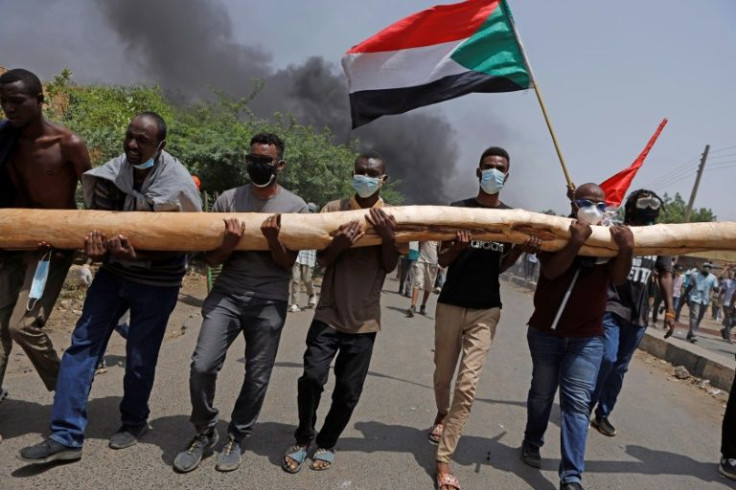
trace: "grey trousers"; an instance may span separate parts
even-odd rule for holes
[[[217,375],[224,363],[228,348],[242,331],[245,339],[245,378],[232,413],[228,431],[229,435],[239,441],[252,431],[264,401],[270,377],[274,364],[282,330],[286,318],[287,302],[256,297],[251,294],[227,293],[215,288],[205,300],[202,311],[204,319],[192,359],[190,375],[190,392],[192,407],[191,421],[199,434],[216,427],[219,411],[213,406]]]

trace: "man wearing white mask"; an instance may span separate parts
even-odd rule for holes
[[[451,472],[450,463],[469,415],[474,399],[476,387],[500,317],[501,309],[499,275],[514,264],[522,252],[537,253],[540,242],[535,236],[522,246],[473,239],[469,230],[457,232],[456,240],[442,243],[438,258],[439,266],[448,267],[446,281],[438,300],[435,324],[435,361],[434,384],[437,412],[433,426],[428,435],[430,442],[438,444],[436,456],[436,476],[438,490],[460,488],[457,479]],[[498,196],[509,175],[510,158],[506,150],[493,146],[483,152],[476,170],[479,186],[478,195],[464,200],[453,202],[452,206],[496,209],[509,209]],[[455,392],[451,397],[452,378],[457,369]]]
[[[121,427],[110,439],[109,448],[123,449],[134,445],[147,430],[150,411],[148,403],[154,383],[156,365],[169,318],[177,302],[181,282],[186,272],[187,258],[185,252],[165,252],[136,249],[132,238],[121,235],[107,237],[97,230],[92,230],[85,240],[85,250],[89,258],[102,264],[87,292],[82,313],[72,334],[71,344],[62,357],[51,416],[50,435],[43,442],[20,450],[20,457],[23,461],[36,464],[80,459],[88,421],[87,402],[97,366],[115,326],[126,311],[131,311],[131,322],[126,345],[126,361],[122,400],[120,404]],[[160,115],[153,112],[143,112],[134,117],[127,128],[123,144],[124,154],[82,174],[83,193],[86,207],[93,209],[122,212],[201,212],[201,200],[189,173],[182,163],[166,151],[167,125]]]
[[[322,471],[331,467],[335,459],[335,447],[343,431],[347,426],[360,397],[370,364],[375,338],[381,327],[381,291],[386,275],[397,266],[399,254],[395,240],[395,219],[383,210],[384,202],[379,192],[387,177],[384,159],[378,153],[370,152],[361,155],[356,159],[353,178],[353,187],[356,193],[353,197],[329,202],[321,212],[363,210],[366,221],[381,239],[381,245],[351,248],[366,232],[360,220],[352,220],[340,226],[329,245],[318,253],[318,263],[326,268],[319,300],[306,340],[303,375],[299,378],[297,398],[299,425],[295,432],[295,444],[286,450],[282,462],[283,471],[294,473],[299,471],[307,456],[307,451],[313,441],[317,447],[312,456],[311,470]],[[333,359],[335,382],[331,406],[317,435],[315,430],[319,405]]]
[[[581,490],[590,401],[604,352],[604,332],[602,323],[606,307],[609,284],[624,284],[631,268],[633,249],[633,235],[627,226],[614,226],[608,229],[619,250],[618,255],[610,260],[578,256],[580,249],[592,232],[591,226],[601,224],[605,210],[605,194],[598,184],[587,183],[577,188],[573,196],[571,217],[577,217],[570,224],[570,240],[560,251],[540,253],[541,272],[534,297],[534,312],[528,323],[527,340],[533,364],[532,378],[527,400],[527,420],[520,458],[527,464],[538,469],[541,465],[540,448],[543,444],[555,395],[559,388],[561,423],[561,461],[558,469],[561,490]]]

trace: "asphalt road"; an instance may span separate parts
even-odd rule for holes
[[[183,475],[172,471],[172,460],[192,435],[188,389],[189,359],[196,339],[197,319],[193,318],[186,334],[166,341],[162,350],[151,405],[151,430],[138,445],[118,452],[107,448],[107,439],[119,426],[118,406],[122,388],[124,352],[121,342],[112,343],[108,356],[109,371],[97,377],[89,406],[88,438],[81,462],[44,467],[26,466],[15,457],[20,447],[37,442],[47,430],[52,395],[45,393],[35,373],[18,373],[5,381],[13,397],[0,404],[0,432],[6,439],[0,446],[0,489],[43,488],[66,489],[231,488],[296,489],[433,489],[433,447],[426,441],[426,432],[434,416],[432,381],[433,318],[427,317],[404,318],[408,300],[394,293],[398,283],[388,279],[384,296],[384,329],[378,336],[371,368],[362,399],[338,445],[336,464],[327,472],[314,472],[306,468],[296,475],[285,474],[279,467],[282,452],[291,444],[296,421],[296,381],[300,374],[305,335],[312,315],[310,311],[289,314],[265,406],[254,434],[247,440],[242,468],[227,475],[214,470],[214,457],[207,458],[196,471]],[[717,473],[723,403],[685,382],[673,381],[663,365],[638,357],[633,362],[618,406],[611,419],[620,434],[611,439],[590,431],[584,485],[589,489],[719,489],[736,487]],[[531,294],[504,283],[502,319],[477,394],[477,399],[455,458],[454,468],[463,489],[554,489],[558,487],[559,437],[559,406],[554,407],[540,472],[523,464],[518,455],[525,422],[525,400],[532,368],[525,339],[525,324],[531,313]],[[233,346],[219,379],[216,402],[223,418],[218,428],[223,436],[243,375],[243,342],[239,339]],[[325,416],[332,384],[328,385],[319,416]],[[195,297],[179,307],[196,311]],[[435,294],[430,301],[430,311],[434,311]]]

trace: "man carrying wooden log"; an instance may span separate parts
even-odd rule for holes
[[[21,69],[14,69],[4,73],[0,78],[0,105],[8,120],[0,122],[0,207],[59,209],[76,209],[75,194],[77,184],[83,173],[91,168],[89,155],[83,139],[67,129],[46,121],[42,113],[44,98],[41,83],[34,73]],[[2,385],[14,339],[21,346],[49,391],[55,390],[60,361],[49,337],[43,329],[61,290],[75,252],[70,250],[58,250],[43,246],[33,251],[0,251],[0,401],[8,395]]]
[[[604,342],[604,352],[595,389],[590,404],[591,412],[596,408],[591,425],[604,435],[611,437],[616,436],[616,430],[609,420],[623,385],[624,376],[635,351],[642,340],[649,321],[648,286],[656,271],[659,290],[666,308],[664,323],[666,330],[665,339],[673,334],[675,326],[675,312],[672,295],[672,258],[668,256],[634,256],[628,278],[622,285],[611,284],[609,288],[606,312],[603,318]],[[656,223],[663,201],[652,191],[640,189],[630,194],[624,205],[624,224],[632,226],[648,226]]]
[[[527,400],[527,421],[521,451],[521,459],[531,467],[541,468],[540,448],[543,444],[555,395],[559,387],[561,418],[561,461],[558,470],[561,490],[581,490],[590,402],[604,350],[604,343],[602,322],[605,311],[609,284],[621,285],[625,282],[631,267],[634,243],[632,231],[626,226],[615,226],[610,228],[611,235],[618,247],[618,255],[610,260],[578,256],[578,252],[592,232],[591,226],[600,223],[605,211],[605,194],[599,185],[588,183],[577,188],[573,196],[572,217],[578,218],[570,224],[571,239],[560,251],[540,253],[541,272],[534,297],[534,311],[528,323],[527,339],[533,365],[532,379]]]
[[[110,439],[109,446],[113,449],[122,449],[133,445],[148,430],[149,403],[159,351],[170,315],[176,304],[187,261],[185,253],[135,250],[130,238],[122,235],[108,237],[93,229],[86,238],[85,249],[90,258],[103,263],[88,290],[82,313],[73,333],[71,345],[62,358],[51,417],[51,435],[39,444],[22,449],[19,454],[22,460],[31,463],[47,463],[60,460],[73,461],[81,458],[87,419],[87,400],[98,362],[105,350],[109,337],[123,314],[130,309],[130,325],[126,348],[126,361],[123,398],[120,407],[122,426]],[[82,177],[85,203],[89,208],[114,211],[187,212],[201,211],[200,197],[186,168],[176,159],[165,151],[167,127],[164,121],[157,113],[145,112],[134,117],[127,129],[124,142],[124,153],[103,165],[86,172]]]
[[[387,178],[384,160],[378,153],[372,152],[360,155],[355,162],[353,184],[356,194],[351,198],[329,202],[321,212],[329,212],[365,209],[367,222],[381,238],[382,244],[368,247],[350,248],[366,233],[358,219],[341,225],[329,246],[318,254],[318,263],[326,268],[319,300],[313,321],[307,335],[303,374],[298,381],[298,405],[299,425],[295,432],[295,445],[287,449],[282,461],[282,468],[289,473],[297,473],[306,459],[309,446],[314,440],[317,448],[312,455],[311,469],[317,471],[328,470],[335,462],[335,447],[359,400],[369,368],[376,336],[381,327],[380,295],[386,275],[397,266],[399,254],[395,240],[396,220],[382,210],[384,203],[380,196],[380,189]],[[332,398],[332,404],[319,433],[315,435],[317,411],[333,358],[335,361],[335,386]]]
[[[308,213],[308,207],[304,200],[282,187],[276,177],[285,168],[283,140],[273,133],[260,133],[250,140],[250,152],[245,158],[251,184],[225,191],[213,206],[213,212],[248,212],[275,213],[263,222],[261,230],[269,245],[269,251],[233,251],[245,230],[245,225],[234,218],[225,220],[225,233],[221,246],[205,255],[209,266],[225,264],[202,308],[204,318],[192,359],[190,373],[191,419],[197,433],[184,450],[175,457],[174,467],[177,471],[188,472],[197,468],[203,456],[217,444],[219,437],[217,430],[218,410],[213,406],[217,376],[224,363],[228,348],[241,333],[245,339],[245,377],[233,411],[228,429],[228,440],[217,457],[216,470],[233,471],[241,464],[242,441],[253,429],[264,401],[286,317],[292,268],[297,258],[297,252],[286,249],[279,236],[281,226],[280,213]]]
[[[450,462],[460,439],[474,400],[476,387],[495,333],[501,312],[499,275],[513,265],[523,252],[536,253],[541,242],[536,236],[521,246],[473,239],[469,230],[457,232],[456,240],[442,244],[439,256],[439,266],[448,267],[446,282],[438,299],[435,324],[435,357],[434,386],[437,414],[428,436],[430,442],[438,444],[436,455],[436,477],[438,490],[451,490],[459,488],[457,478],[451,473]],[[494,209],[509,209],[498,196],[509,175],[510,159],[505,149],[491,146],[482,153],[476,173],[480,185],[477,196],[453,203],[452,206]],[[451,398],[451,382],[457,369],[454,394]]]

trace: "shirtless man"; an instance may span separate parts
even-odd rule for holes
[[[91,168],[88,152],[83,139],[67,129],[46,121],[42,113],[44,98],[41,84],[37,76],[27,70],[15,69],[0,75],[0,106],[8,120],[0,121],[0,207],[12,207],[58,209],[76,209],[75,194],[76,186],[83,172]],[[35,251],[0,251],[0,401],[8,395],[1,387],[14,339],[25,351],[49,392],[55,388],[60,361],[50,339],[43,328],[59,294],[73,259],[74,251],[57,250],[44,243]],[[48,275],[44,282],[43,267],[37,268],[41,261],[48,261]]]

